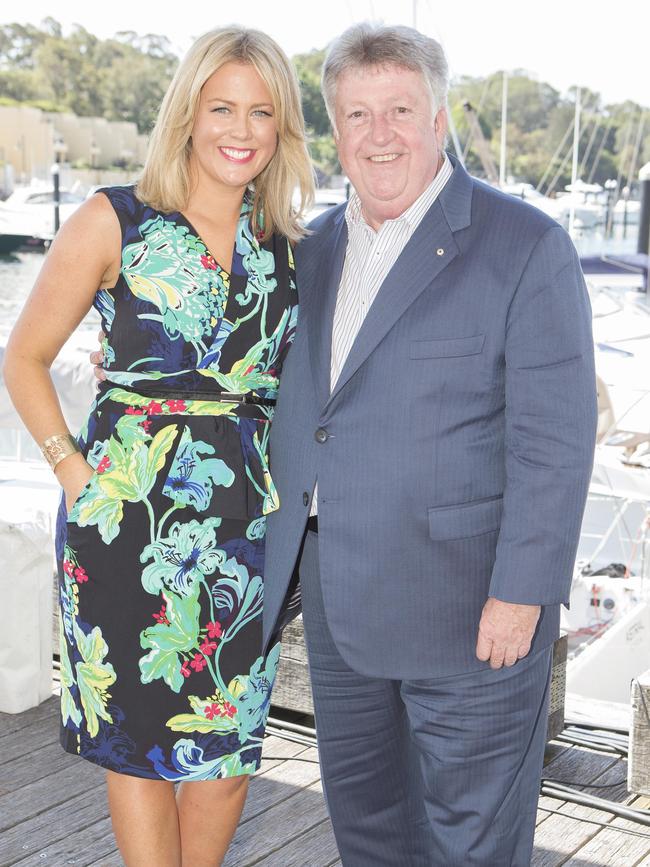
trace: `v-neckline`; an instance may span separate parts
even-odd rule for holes
[[[183,212],[179,211],[177,213],[194,236],[202,243],[206,250],[206,254],[216,263],[219,268],[227,277],[230,282],[233,276],[233,267],[237,250],[237,235],[239,224],[242,218],[242,211],[240,211],[236,226],[230,269],[226,269],[211,251],[203,238],[189,219]],[[242,209],[243,211],[243,202]]]

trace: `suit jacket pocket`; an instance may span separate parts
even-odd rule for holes
[[[474,336],[454,338],[439,338],[412,340],[410,346],[410,359],[416,359],[454,357],[460,357],[478,354],[482,352],[486,334],[479,334]]]
[[[429,531],[430,538],[434,541],[449,541],[482,535],[499,529],[503,507],[503,500],[501,496],[495,498],[446,507],[436,507],[428,509]]]

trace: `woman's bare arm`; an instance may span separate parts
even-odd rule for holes
[[[12,401],[30,433],[39,444],[52,435],[68,432],[58,399],[49,374],[49,369],[61,348],[88,311],[99,288],[111,288],[117,278],[120,266],[120,231],[118,218],[105,195],[98,194],[83,204],[62,226],[46,257],[37,281],[15,325],[6,348],[3,374]],[[65,489],[68,502],[74,499],[89,477],[90,468],[80,455],[71,455],[57,465],[56,474]]]

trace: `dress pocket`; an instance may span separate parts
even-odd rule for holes
[[[91,466],[93,472],[75,499],[67,515],[67,522],[77,522],[79,506],[90,490],[97,475],[97,470]]]
[[[77,439],[82,454],[93,471],[91,475],[80,491],[67,514],[67,522],[76,522],[80,505],[94,486],[98,471],[108,446],[108,440],[102,441],[100,437],[100,430],[99,425],[102,415],[101,411],[93,408],[90,413]]]

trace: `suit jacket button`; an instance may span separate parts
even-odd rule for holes
[[[303,501],[303,504],[306,508],[309,504],[310,500],[309,494],[308,492],[304,492],[302,497]]]
[[[320,444],[324,444],[329,437],[327,430],[323,428],[318,428],[315,433],[315,437],[316,441]]]

